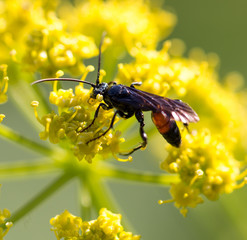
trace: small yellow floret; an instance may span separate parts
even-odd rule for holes
[[[56,73],[56,78],[62,77],[64,74],[65,73],[61,70],[58,70]]]
[[[96,68],[92,65],[88,65],[86,68],[87,71],[89,72],[93,72],[95,69]]]
[[[32,101],[31,104],[32,107],[38,107],[39,106],[39,102],[37,101]]]
[[[5,117],[5,115],[4,114],[0,114],[0,124],[2,122]]]
[[[103,95],[99,94],[97,94],[97,98],[96,96],[97,101],[101,102],[103,99]]]
[[[7,209],[2,209],[4,210],[0,210],[0,226],[1,224],[0,231],[0,239],[2,240],[5,235],[6,237],[6,235],[11,227],[13,226],[13,223],[11,222],[6,222],[6,219],[10,218],[11,214],[9,210]]]
[[[65,238],[70,238],[79,237],[79,231],[82,225],[82,219],[71,214],[66,210],[60,215],[58,215],[51,219],[50,222],[50,223],[52,226],[51,230],[55,232],[55,235],[59,237],[58,239]]]

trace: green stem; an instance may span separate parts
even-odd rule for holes
[[[83,178],[80,178],[80,194],[79,198],[80,204],[81,216],[84,221],[89,221],[91,219],[92,207],[92,201],[91,197],[90,192],[87,185],[84,182]]]
[[[6,163],[0,164],[0,179],[3,178],[1,179],[11,178],[19,176],[30,176],[30,174],[42,174],[56,171],[57,169],[54,164],[50,161],[48,162],[46,158],[45,160],[42,160],[33,162],[27,161],[29,162],[22,162]]]
[[[85,179],[84,183],[88,188],[90,192],[92,199],[92,201],[93,205],[98,213],[101,208],[106,208],[114,213],[116,213],[121,212],[120,207],[119,207],[110,191],[107,187],[102,178],[103,175],[104,177],[104,169],[102,169],[102,174],[100,173],[100,169],[99,169],[95,171],[95,167],[93,170],[89,172],[89,173]],[[127,219],[124,219],[121,221],[123,226],[125,226],[125,228],[129,230],[133,230],[133,228]]]
[[[32,199],[28,202],[19,210],[12,215],[7,221],[13,222],[14,224],[23,217],[31,211],[43,201],[46,199],[62,186],[69,180],[72,178],[72,175],[65,173],[57,179],[45,189]]]
[[[46,155],[50,155],[54,152],[49,148],[47,147],[37,143],[32,140],[30,140],[27,138],[15,132],[11,129],[1,124],[0,127],[0,136],[4,137],[9,140],[14,142],[22,146],[24,146],[30,150],[38,151],[39,152]]]
[[[89,190],[92,198],[92,203],[98,213],[101,208],[105,208],[110,209],[116,212],[116,209],[115,204],[112,199],[114,199],[109,195],[111,195],[105,184],[102,183],[102,179],[100,179],[98,175],[93,172],[89,172],[91,173],[84,175],[84,182]]]
[[[177,175],[163,174],[155,174],[148,172],[137,172],[133,170],[119,170],[119,169],[112,166],[110,168],[109,166],[105,167],[100,166],[100,167],[94,170],[98,172],[96,173],[104,177],[116,178],[131,181],[143,182],[148,183],[154,183],[164,185],[169,185],[172,183],[177,183],[179,180],[179,176]]]

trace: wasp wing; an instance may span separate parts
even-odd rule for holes
[[[199,118],[195,111],[187,104],[177,99],[171,99],[159,96],[154,94],[139,90],[135,88],[130,87],[126,87],[130,94],[133,98],[142,98],[143,106],[142,110],[146,110],[145,106],[146,107],[150,108],[147,110],[150,110],[154,112],[163,112],[176,121],[180,121],[186,124],[190,122],[195,122],[199,121]]]

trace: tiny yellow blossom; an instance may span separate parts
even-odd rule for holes
[[[2,122],[5,117],[5,115],[4,114],[0,114],[0,124]]]
[[[3,240],[3,237],[6,236],[6,235],[11,227],[13,226],[13,223],[11,222],[6,222],[6,219],[10,218],[11,215],[9,210],[7,209],[2,209],[4,210],[0,210],[0,240]]]
[[[170,192],[173,198],[172,200],[164,200],[159,201],[160,204],[172,202],[175,202],[175,206],[180,209],[181,214],[185,217],[188,211],[188,207],[194,208],[198,205],[197,204],[203,203],[203,199],[200,196],[200,190],[195,188],[192,188],[188,185],[182,182],[179,183],[170,185],[172,186],[171,187]]]
[[[52,225],[52,229],[50,230],[54,231],[55,234],[58,240],[59,239],[65,238],[68,239],[79,239],[79,231],[82,225],[82,219],[71,214],[66,210],[61,214],[56,216],[50,220],[50,224]]]

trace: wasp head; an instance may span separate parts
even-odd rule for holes
[[[104,95],[106,92],[108,88],[108,84],[104,82],[99,84],[94,87],[93,86],[93,91],[91,95],[91,98],[96,99],[98,95],[100,95],[104,96]]]

